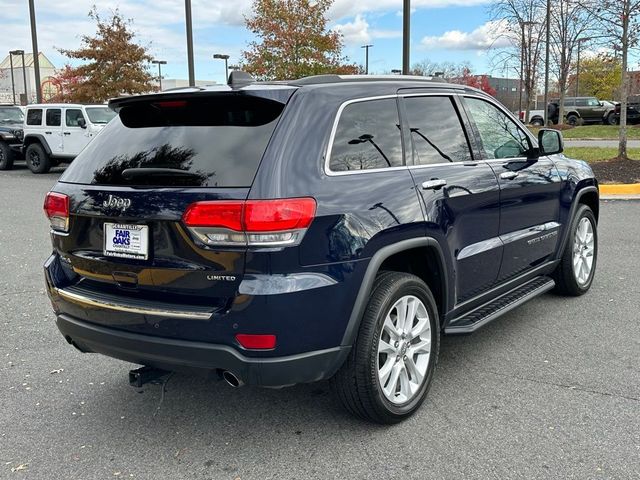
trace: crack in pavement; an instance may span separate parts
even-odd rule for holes
[[[507,378],[510,378],[523,381],[527,381],[538,384],[554,386],[571,390],[611,397],[640,402],[640,398],[608,392],[599,391],[575,385],[569,385],[541,380],[510,374],[503,373],[487,370],[479,369],[479,371]]]

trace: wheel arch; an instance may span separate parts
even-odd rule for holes
[[[52,152],[48,144],[43,136],[39,134],[30,134],[24,137],[23,144],[23,150],[25,153],[28,146],[34,143],[39,143],[48,155],[51,156]]]
[[[429,237],[422,237],[401,241],[384,247],[377,251],[370,260],[353,307],[342,341],[342,345],[352,345],[356,338],[362,317],[376,277],[379,272],[386,269],[414,274],[425,281],[433,293],[436,300],[442,323],[448,310],[447,267],[441,246],[436,239]],[[425,260],[419,263],[413,262],[416,258]]]
[[[587,205],[593,212],[597,223],[599,216],[599,191],[596,185],[590,185],[581,188],[576,191],[572,202],[566,226],[565,225],[563,236],[558,248],[556,258],[560,258],[560,257],[564,251],[569,235],[569,226],[577,210],[580,205]]]

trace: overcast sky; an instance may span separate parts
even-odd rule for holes
[[[67,60],[56,51],[55,47],[78,48],[80,35],[95,33],[95,24],[86,15],[95,2],[103,15],[108,15],[110,9],[119,8],[124,16],[131,19],[140,43],[149,45],[152,56],[169,62],[162,74],[170,78],[187,78],[186,51],[184,20],[184,0],[35,0],[40,50],[44,52],[56,66],[61,67]],[[486,48],[501,40],[496,38],[496,31],[488,13],[489,0],[412,0],[412,6],[411,59],[412,63],[428,58],[434,61],[470,61],[475,73],[491,72],[503,76],[509,66],[502,65],[493,70]],[[364,50],[359,47],[367,42],[374,45],[370,52],[370,73],[380,73],[401,67],[402,41],[402,0],[336,0],[329,14],[329,26],[343,32],[346,54],[352,62],[364,64]],[[212,53],[226,53],[231,56],[230,64],[237,62],[251,35],[243,26],[243,16],[250,13],[251,0],[192,0],[197,80],[224,81],[224,62],[212,60]],[[0,56],[13,49],[31,50],[27,0],[0,0]]]

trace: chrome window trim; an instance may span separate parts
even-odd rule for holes
[[[399,95],[397,94],[393,94],[389,95],[385,95],[359,98],[355,99],[351,99],[344,102],[339,107],[334,120],[325,156],[324,169],[326,175],[331,176],[339,176],[356,174],[361,173],[372,173],[384,171],[389,171],[406,169],[406,165],[397,167],[391,167],[362,170],[340,171],[332,171],[330,167],[331,154],[340,118],[345,108],[352,104],[385,99],[397,99]],[[400,117],[400,113],[398,110],[398,118]]]
[[[445,96],[449,97],[460,96],[461,92],[430,92],[404,93],[376,96],[351,99],[344,102],[339,107],[334,120],[325,156],[324,167],[324,173],[328,176],[333,177],[351,175],[404,170],[421,169],[425,168],[447,166],[459,164],[477,164],[487,160],[472,160],[468,162],[446,162],[423,165],[407,165],[405,159],[405,165],[397,167],[390,167],[362,170],[340,171],[334,171],[330,169],[330,164],[332,149],[336,134],[338,125],[343,111],[347,106],[356,103],[377,100],[395,98],[435,96],[441,97]],[[477,98],[485,98],[478,95]]]

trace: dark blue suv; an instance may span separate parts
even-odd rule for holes
[[[426,397],[437,361],[440,335],[469,333],[524,302],[551,289],[570,295],[581,295],[590,288],[596,267],[599,197],[597,183],[588,164],[564,157],[560,132],[542,129],[537,139],[495,99],[475,89],[410,77],[356,77],[322,76],[286,82],[260,83],[241,73],[234,73],[228,86],[186,89],[113,100],[110,104],[119,114],[69,167],[45,199],[45,211],[50,219],[53,253],[45,265],[46,279],[58,326],[67,341],[83,352],[95,352],[159,370],[196,372],[222,377],[235,386],[249,384],[276,387],[328,379],[349,411],[375,422],[394,423],[413,413]]]

